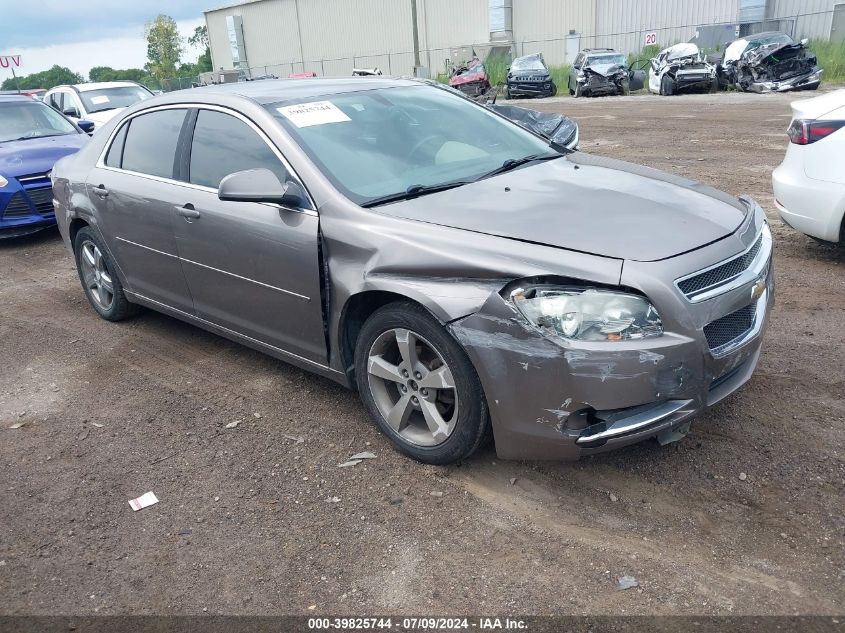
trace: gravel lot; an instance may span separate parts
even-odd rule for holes
[[[0,607],[2,614],[425,614],[492,613],[553,614],[835,614],[845,606],[845,451],[845,250],[822,246],[780,224],[773,206],[769,173],[783,158],[791,95],[718,95],[537,100],[526,105],[567,113],[579,121],[584,151],[631,160],[704,181],[735,194],[750,193],[765,206],[775,229],[778,299],[758,371],[746,388],[699,419],[685,441],[661,448],[654,441],[575,463],[499,462],[491,446],[457,468],[419,465],[393,452],[368,421],[355,395],[329,382],[152,311],[118,325],[99,320],[84,299],[72,262],[55,232],[0,244]],[[161,503],[133,513],[126,501],[152,489]],[[352,454],[368,449],[378,456],[350,469],[337,467]],[[617,577],[634,575],[640,587],[618,592]]]

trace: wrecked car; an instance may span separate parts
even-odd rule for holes
[[[818,66],[816,56],[806,47],[807,39],[797,43],[788,35],[778,32],[767,32],[739,39],[727,46],[721,64],[717,67],[720,81],[724,86],[733,86],[741,91],[762,92],[779,92],[795,90],[816,90],[821,83],[822,69]]]
[[[655,94],[670,95],[688,92],[717,92],[719,87],[718,79],[716,73],[716,67],[703,57],[697,45],[693,43],[681,43],[662,50],[657,57],[650,60],[651,71],[649,75],[649,91]]]
[[[644,86],[645,80],[645,71],[628,67],[625,55],[609,48],[593,48],[580,51],[572,65],[568,79],[568,88],[570,95],[575,97],[588,96],[626,95],[631,91],[641,90]]]
[[[398,450],[428,464],[448,464],[467,457],[491,435],[501,458],[572,459],[654,437],[665,443],[682,437],[693,417],[741,387],[755,370],[773,300],[772,241],[763,209],[749,197],[738,198],[678,176],[608,158],[555,149],[544,138],[449,90],[413,80],[349,78],[231,84],[173,92],[139,103],[116,116],[75,155],[58,161],[51,174],[57,221],[92,309],[103,319],[120,322],[146,307],[186,321],[357,390],[369,417]],[[354,416],[336,423],[356,424]]]
[[[579,138],[578,126],[573,120],[562,114],[543,112],[512,105],[489,103],[486,107],[516,123],[526,129],[547,139],[552,145],[572,150],[577,149]]]
[[[459,90],[468,96],[474,98],[479,97],[485,94],[491,89],[491,85],[483,63],[477,58],[473,58],[470,62],[455,66],[450,74],[448,85]]]
[[[549,97],[557,95],[557,88],[546,65],[542,55],[538,53],[515,58],[508,69],[505,88],[505,97],[508,99],[520,97]]]

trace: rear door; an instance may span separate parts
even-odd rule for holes
[[[97,209],[103,235],[124,273],[129,290],[152,300],[188,313],[194,311],[178,256],[173,229],[175,205],[181,203],[184,186],[173,178],[179,140],[189,109],[166,107],[133,117],[120,126],[102,159],[88,176],[88,196]]]
[[[267,136],[245,116],[230,110],[209,107],[198,109],[182,176],[191,185],[183,190],[175,217],[175,232],[180,256],[197,315],[206,320],[302,358],[325,365],[327,355],[321,302],[318,242],[319,221],[315,209],[286,209],[273,204],[221,201],[216,195],[222,177],[235,172],[255,168],[268,168],[282,181],[297,180]]]

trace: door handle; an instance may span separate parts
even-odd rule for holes
[[[175,206],[176,210],[179,215],[187,219],[196,219],[200,218],[200,213],[194,207],[191,203],[189,203],[182,206]]]
[[[104,185],[93,186],[92,190],[95,194],[102,198],[106,197],[109,193],[108,189]]]

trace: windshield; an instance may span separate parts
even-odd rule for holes
[[[597,64],[603,65],[606,64],[615,64],[626,65],[626,57],[622,54],[613,53],[615,54],[592,55],[588,58],[585,63],[586,66]]]
[[[518,58],[514,60],[511,66],[511,70],[521,71],[530,70],[546,70],[546,68],[541,60],[536,57],[527,57],[525,58]]]
[[[306,153],[341,192],[357,204],[364,204],[377,198],[406,191],[417,186],[428,187],[454,182],[474,180],[502,166],[506,161],[551,152],[547,142],[483,107],[443,89],[429,86],[415,86],[366,90],[317,98],[306,102],[288,101],[264,105],[294,138]]]
[[[53,109],[40,102],[27,100],[0,103],[0,142],[4,142],[44,137],[79,133],[75,126]]]
[[[138,86],[120,86],[118,87],[106,88],[80,91],[80,95],[84,104],[85,109],[89,114],[102,111],[118,108],[128,107],[142,100],[152,97],[152,94],[145,88]]]

